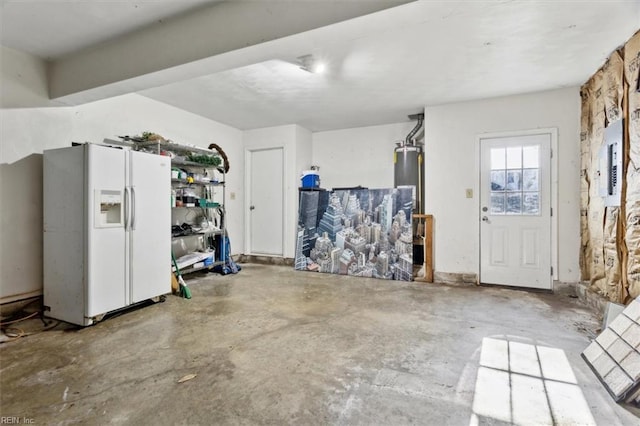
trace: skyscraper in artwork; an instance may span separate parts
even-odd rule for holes
[[[333,241],[335,241],[336,233],[343,228],[342,222],[343,212],[341,203],[339,197],[332,195],[329,200],[327,208],[321,219],[317,230],[321,233],[327,233],[328,237]]]

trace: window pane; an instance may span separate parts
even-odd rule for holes
[[[507,149],[507,167],[505,167],[509,169],[522,168],[522,147],[512,147]]]
[[[522,195],[519,191],[515,193],[507,193],[507,203],[506,210],[507,214],[522,214],[522,207],[521,209],[522,202]]]
[[[491,169],[494,170],[501,169],[505,169],[505,148],[491,148]]]
[[[539,168],[539,146],[528,146],[523,148],[523,168]]]
[[[538,169],[524,169],[523,172],[523,190],[528,191],[539,191],[538,176]]]
[[[525,192],[523,195],[523,213],[530,215],[536,215],[540,213],[539,199],[539,195],[537,192],[527,193]]]
[[[505,187],[505,171],[503,170],[498,170],[494,171],[491,171],[491,190],[494,191],[504,191]]]
[[[522,190],[522,170],[507,170],[507,176],[506,189],[512,191]]]
[[[491,214],[505,214],[505,198],[504,193],[498,192],[491,192]]]

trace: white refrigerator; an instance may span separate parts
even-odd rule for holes
[[[126,149],[90,144],[76,146],[45,151],[43,162],[44,233],[43,238],[44,303],[46,316],[86,327],[100,320],[106,313],[171,292],[170,175],[170,158]]]

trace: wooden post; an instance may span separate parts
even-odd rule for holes
[[[413,218],[415,219],[424,221],[424,261],[423,263],[425,274],[424,278],[418,278],[417,281],[422,281],[431,283],[434,281],[433,260],[433,215],[417,214],[413,214]]]
[[[425,277],[425,281],[431,283],[434,281],[433,260],[433,215],[426,215],[425,220],[425,236],[424,255]]]

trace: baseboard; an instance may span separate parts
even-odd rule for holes
[[[434,283],[441,283],[457,285],[476,285],[478,282],[478,275],[475,273],[454,273],[446,272],[434,271]]]
[[[602,320],[610,302],[608,299],[597,293],[589,289],[590,283],[585,281],[581,282],[565,282],[555,281],[553,291],[555,294],[578,298],[581,303],[589,308]]]
[[[581,302],[594,310],[600,319],[604,318],[604,313],[605,313],[610,302],[607,298],[589,289],[590,283],[588,282],[580,282],[575,284],[575,288],[576,294]]]
[[[248,255],[242,254],[237,256],[239,258],[236,260],[240,263],[250,263],[270,265],[289,266],[294,267],[294,259],[292,258],[277,257],[271,256],[264,256]]]
[[[8,317],[22,310],[29,305],[32,305],[30,309],[37,311],[41,309],[42,301],[42,296],[38,296],[34,297],[31,297],[6,303],[3,302],[0,306],[0,313],[2,317]]]
[[[0,305],[4,305],[9,304],[15,302],[19,302],[26,299],[30,299],[36,297],[41,297],[43,293],[42,289],[16,295],[12,295],[0,298]]]

